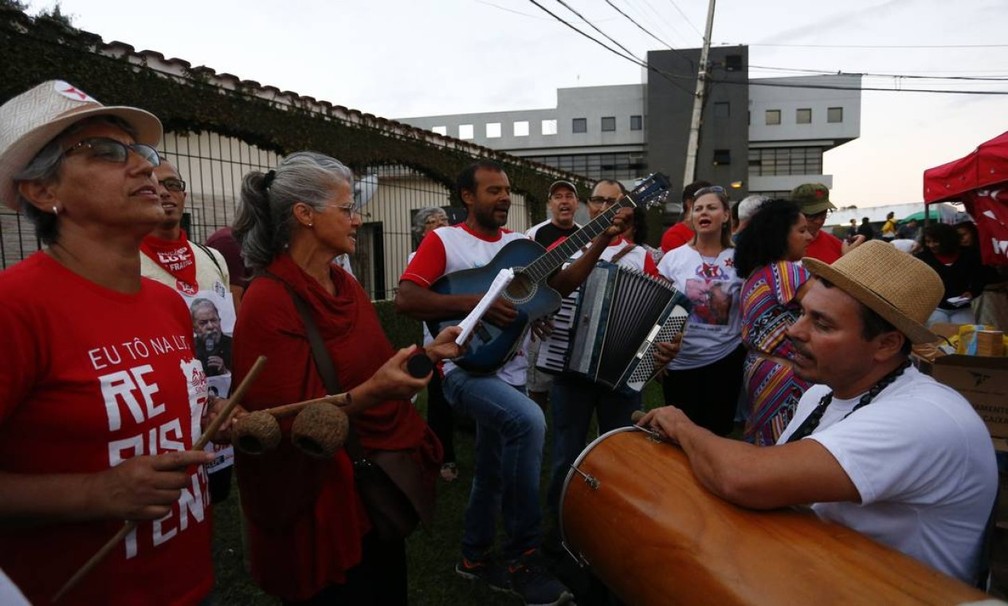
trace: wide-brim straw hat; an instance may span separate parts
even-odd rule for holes
[[[163,132],[161,123],[153,114],[137,108],[122,106],[105,106],[76,87],[62,80],[52,80],[43,83],[9,100],[0,107],[0,198],[7,207],[18,211],[17,186],[14,179],[45,146],[68,127],[84,119],[96,116],[114,116],[123,120],[136,131],[136,142],[156,147],[160,142]]]
[[[926,322],[943,297],[944,287],[938,274],[924,262],[897,249],[889,243],[877,240],[871,240],[860,245],[830,265],[816,259],[805,257],[802,262],[812,273],[828,281],[874,311],[904,334],[912,343],[930,343],[940,339],[925,327]]]

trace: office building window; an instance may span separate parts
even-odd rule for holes
[[[643,121],[641,115],[630,115],[630,131],[637,131],[642,130],[642,125]]]
[[[529,135],[529,121],[515,121],[513,124],[513,135],[516,137],[524,137]]]
[[[572,122],[572,133],[587,133],[587,118],[574,118]]]
[[[742,55],[732,54],[734,55],[727,55],[725,59],[725,70],[729,72],[736,71],[741,71],[743,64]]]
[[[730,165],[731,159],[730,150],[726,149],[715,149],[713,157],[713,164],[716,166],[721,166]]]
[[[616,131],[616,117],[601,117],[601,132],[612,132]]]
[[[765,115],[765,121],[766,125],[781,125],[781,112],[778,108],[773,110],[766,110]]]
[[[436,126],[431,129],[433,133],[435,133],[442,136],[447,136],[447,127],[445,126]]]
[[[727,102],[714,102],[714,118],[730,118],[730,104]]]
[[[470,140],[474,138],[474,128],[472,124],[463,124],[459,126],[459,139],[466,140]]]
[[[811,124],[812,120],[812,110],[809,108],[800,108],[796,110],[796,124]]]
[[[823,149],[818,147],[803,147],[799,148],[749,148],[748,173],[752,176],[807,175],[817,175],[822,173],[822,161]]]
[[[557,119],[550,119],[548,120],[541,120],[541,134],[546,136],[555,135],[557,134]]]
[[[843,107],[829,107],[827,113],[827,123],[843,123]]]
[[[486,138],[501,138],[501,123],[486,123]]]

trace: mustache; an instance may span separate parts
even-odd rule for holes
[[[793,348],[796,352],[804,357],[811,359],[814,359],[814,357],[807,349],[799,345],[792,337],[787,337]]]

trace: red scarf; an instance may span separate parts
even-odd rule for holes
[[[146,236],[141,243],[140,250],[176,279],[176,290],[193,297],[199,289],[196,277],[196,266],[193,252],[188,241],[186,232],[181,230],[180,238],[176,240],[165,240],[152,235]]]

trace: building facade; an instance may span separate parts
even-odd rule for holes
[[[401,122],[547,164],[591,179],[610,178],[629,183],[656,170],[669,175],[678,194],[685,178],[685,164],[700,49],[649,51],[645,83],[637,84],[558,89],[556,108],[399,118]],[[823,153],[860,135],[860,77],[840,75],[750,79],[748,49],[744,46],[710,48],[695,177],[735,188],[734,200],[753,192],[781,196],[800,183],[820,181],[831,187],[832,176],[823,174]]]

